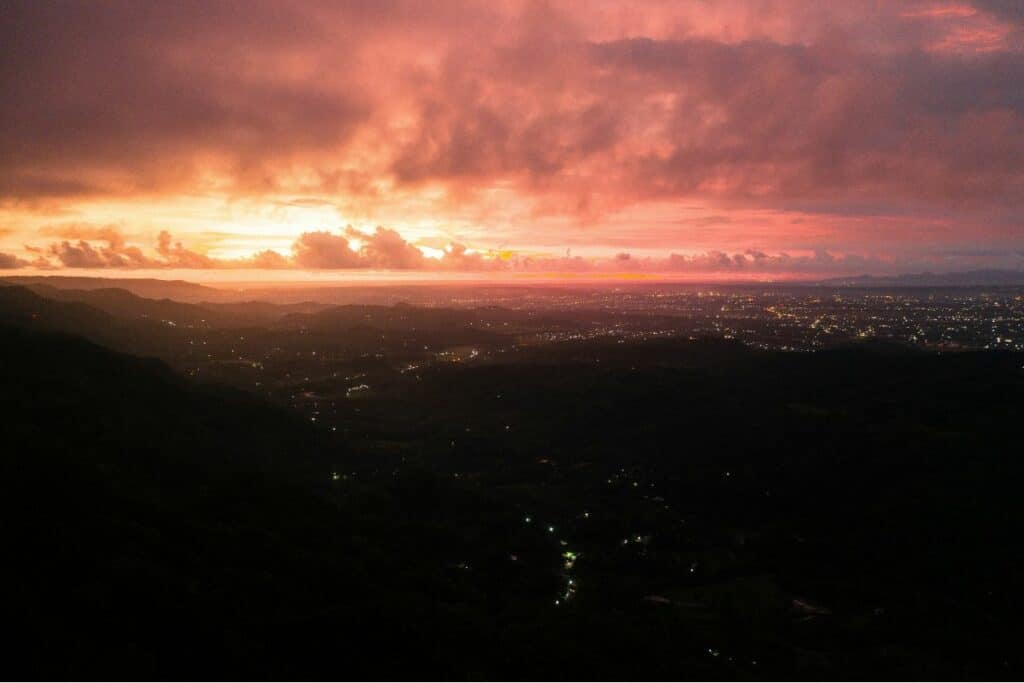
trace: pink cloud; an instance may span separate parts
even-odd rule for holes
[[[923,251],[973,241],[982,228],[988,243],[1019,243],[1024,219],[1024,11],[1012,0],[911,0],[899,3],[822,3],[809,0],[613,3],[448,2],[286,3],[257,0],[245,4],[11,3],[1,30],[6,105],[0,112],[0,206],[51,207],[77,201],[163,201],[214,192],[231,199],[315,195],[369,216],[405,205],[406,219],[469,217],[478,224],[471,243],[484,251],[506,245],[592,244],[609,251],[659,247],[667,254],[699,235],[710,261],[675,265],[709,268],[721,252],[735,266],[774,268],[776,263],[751,258],[742,243],[780,255],[802,248],[846,254],[863,250],[867,228],[847,218],[871,205],[893,240],[918,241]],[[303,233],[290,256],[267,250],[247,261],[265,267],[424,269],[506,268],[464,246],[450,246],[440,259],[428,259],[392,228]],[[68,267],[235,267],[235,261],[210,258],[160,232],[149,256],[116,234],[66,235],[48,250],[49,258]],[[717,223],[643,223],[655,203],[700,204]],[[797,229],[786,218],[815,214],[814,230]],[[753,211],[780,217],[771,224],[739,219]],[[951,228],[931,233],[938,213]]]

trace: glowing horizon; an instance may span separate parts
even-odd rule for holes
[[[0,109],[0,267],[5,273],[177,277],[218,283],[245,277],[274,281],[627,279],[774,280],[1024,266],[1024,12],[1000,0],[912,0],[896,3],[816,3],[809,0],[613,3],[474,2],[286,3],[262,0],[241,4],[13,3],[3,27],[6,106]]]

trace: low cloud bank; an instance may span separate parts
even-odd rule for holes
[[[151,252],[131,243],[114,227],[73,226],[50,228],[45,234],[63,238],[44,247],[25,245],[33,261],[0,252],[0,269],[32,268],[43,269],[288,269],[322,271],[371,270],[442,272],[653,273],[800,276],[906,272],[910,270],[973,268],[969,256],[947,253],[931,258],[897,258],[833,253],[823,250],[797,255],[782,252],[771,254],[754,249],[732,252],[714,250],[693,254],[671,253],[663,257],[636,256],[626,251],[607,257],[551,256],[475,250],[453,242],[435,256],[433,249],[430,256],[393,229],[378,226],[374,231],[365,231],[349,226],[337,231],[320,230],[302,233],[293,243],[289,254],[264,249],[247,257],[231,259],[218,258],[190,249],[166,231],[160,231]],[[1018,268],[1024,266],[1024,254],[1010,254],[1005,267]]]

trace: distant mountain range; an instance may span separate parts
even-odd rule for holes
[[[224,290],[182,280],[164,280],[152,278],[116,278],[69,276],[14,276],[0,278],[0,284],[4,283],[29,287],[43,285],[58,289],[90,290],[120,288],[138,296],[154,299],[170,299],[180,302],[194,303],[233,300],[239,298]]]
[[[391,303],[414,290],[416,286],[373,285],[361,288],[312,286],[300,287],[243,289],[212,287],[182,280],[164,280],[152,278],[116,278],[69,276],[14,276],[0,278],[0,285],[6,284],[27,287],[47,298],[84,301],[105,310],[123,307],[126,301],[114,301],[116,289],[125,290],[120,296],[130,293],[137,297],[189,304],[200,304],[207,308],[222,307],[222,313],[228,313],[232,307],[241,305],[241,310],[231,311],[249,318],[257,313],[256,308],[264,307],[263,317],[275,319],[288,312],[312,313],[328,304],[351,303]],[[802,284],[836,287],[953,287],[978,286],[1024,286],[1024,269],[978,269],[968,271],[937,273],[927,272],[886,276],[876,276],[867,274],[829,278]],[[293,304],[293,311],[281,310],[272,304]],[[121,315],[121,310],[109,311]]]
[[[943,273],[933,273],[929,272],[889,276],[880,276],[864,275],[833,278],[820,281],[815,284],[834,286],[915,286],[924,287],[965,286],[1003,286],[1024,285],[1024,270],[1010,270],[981,269],[968,271]]]

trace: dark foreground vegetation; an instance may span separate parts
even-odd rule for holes
[[[810,354],[765,353],[725,340],[680,338],[512,344],[507,327],[572,326],[573,320],[524,321],[512,313],[300,307],[275,312],[257,305],[219,309],[95,294],[92,303],[0,287],[0,412],[4,417],[3,482],[8,674],[33,678],[752,678],[1019,678],[1024,540],[1022,436],[1024,356],[1003,352],[939,354],[890,345],[843,346]],[[249,366],[214,362],[228,340],[233,357],[260,358],[260,375]],[[203,360],[176,349],[199,336],[214,350]]]

